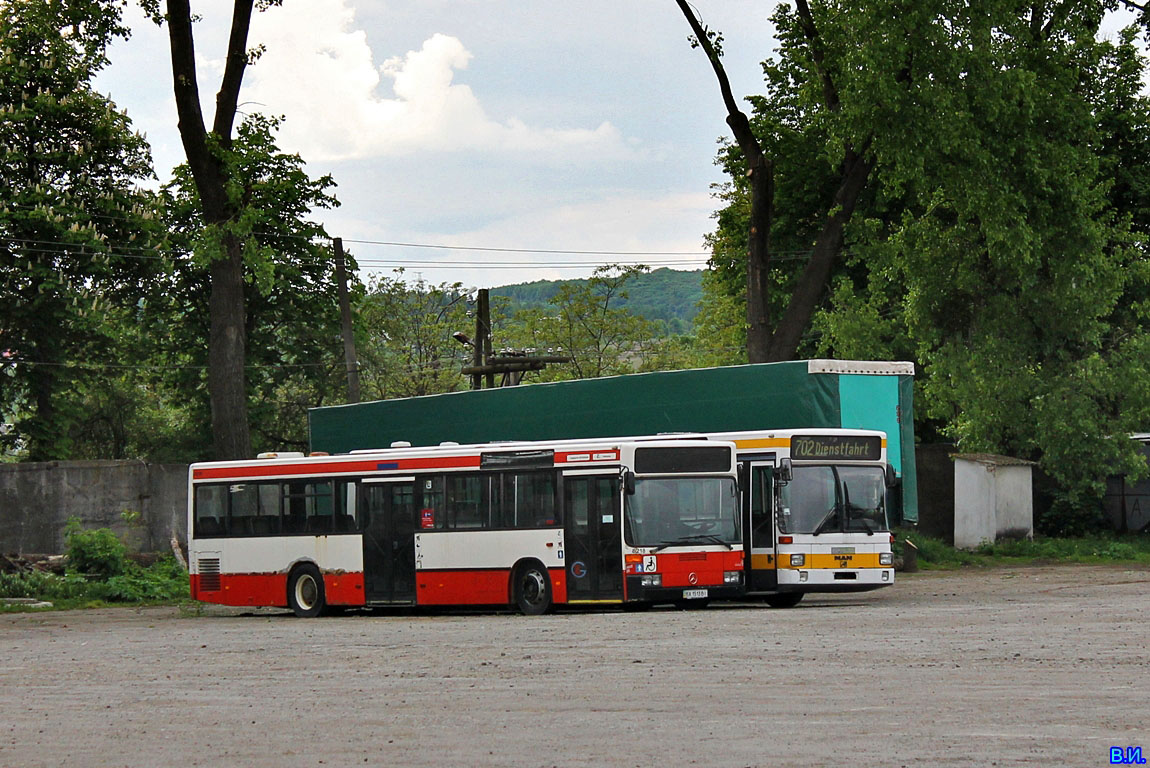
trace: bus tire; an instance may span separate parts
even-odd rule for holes
[[[549,611],[552,605],[552,597],[549,573],[546,568],[537,562],[532,561],[520,565],[516,568],[513,585],[513,592],[515,602],[522,615],[535,616],[541,615]]]
[[[313,618],[318,616],[324,611],[325,605],[324,583],[318,568],[312,564],[304,564],[297,567],[292,571],[288,581],[288,604],[298,618]]]
[[[802,600],[804,593],[798,592],[787,592],[768,595],[763,599],[771,608],[791,608],[795,606]]]

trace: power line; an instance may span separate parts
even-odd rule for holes
[[[626,256],[685,256],[710,257],[707,252],[661,251],[629,251],[522,248],[414,243],[389,241],[360,240],[344,238],[344,242],[395,247],[487,252],[563,255]]]

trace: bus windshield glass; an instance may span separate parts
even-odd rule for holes
[[[888,530],[885,506],[886,484],[884,470],[880,467],[842,466],[794,466],[792,480],[780,488],[780,511],[779,528],[781,532],[796,534],[819,534],[832,531],[870,533]]]
[[[733,478],[676,477],[672,478],[637,478],[635,485],[635,494],[626,496],[625,515],[626,543],[636,547],[663,547],[692,544],[718,544],[730,547],[741,544],[742,536],[736,484]]]

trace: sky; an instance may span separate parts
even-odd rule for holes
[[[341,208],[315,214],[359,261],[362,277],[403,267],[406,278],[482,288],[541,279],[585,277],[600,263],[637,263],[700,270],[707,260],[703,238],[714,227],[712,185],[724,181],[714,162],[719,140],[730,136],[716,80],[703,53],[689,46],[689,26],[672,0],[580,0],[576,2],[530,2],[507,0],[288,0],[254,17],[248,45],[265,45],[266,52],[245,74],[239,110],[284,117],[278,145],[303,157],[312,178],[332,174]],[[111,64],[96,81],[148,138],[161,183],[184,158],[176,125],[167,35],[130,4],[126,16],[134,35],[110,50]],[[761,61],[770,56],[774,45],[769,13],[775,3],[746,0],[694,0],[704,23],[724,34],[724,62],[737,98],[762,92]],[[206,121],[214,114],[232,5],[224,0],[195,0],[198,73]]]
[[[719,138],[729,135],[719,89],[703,52],[690,48],[688,24],[671,0],[584,0],[574,3],[485,0],[284,0],[283,5],[254,16],[249,42],[266,46],[266,53],[245,74],[239,109],[285,117],[279,136],[280,149],[301,154],[312,178],[331,173],[342,207],[315,215],[368,270],[387,272],[401,265],[407,277],[485,288],[532,280],[586,277],[598,263],[635,263],[698,270],[706,264],[703,236],[713,228],[712,185],[724,179],[714,164]],[[110,65],[97,81],[149,140],[161,182],[184,159],[175,122],[167,34],[129,6],[130,40],[113,46]],[[697,0],[696,7],[708,25],[725,31],[725,61],[737,95],[761,92],[761,63],[773,45],[768,4],[739,0]],[[232,4],[218,0],[193,2],[200,87],[207,121],[214,113]],[[409,247],[384,243],[452,246],[447,248]]]

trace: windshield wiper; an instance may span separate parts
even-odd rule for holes
[[[837,517],[838,508],[836,507],[831,509],[819,524],[814,530],[811,535],[816,536],[823,532],[824,528],[834,519]]]
[[[672,546],[682,545],[697,541],[709,541],[724,546],[729,550],[733,549],[732,545],[713,534],[696,534],[679,538],[675,540],[661,542],[652,552],[658,552]]]

